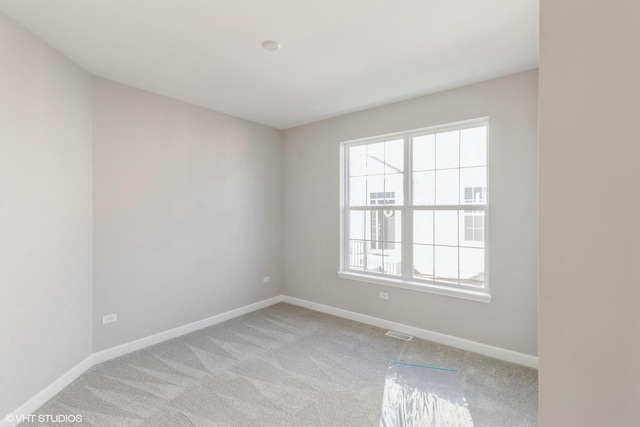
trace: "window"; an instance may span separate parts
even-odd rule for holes
[[[484,211],[464,211],[464,223],[465,221],[464,230],[464,242],[484,242]]]
[[[484,193],[487,189],[483,187],[466,187],[464,191],[465,191],[464,202],[467,203],[481,203],[484,199]]]
[[[487,226],[487,168],[488,120],[475,120],[405,133],[387,137],[380,137],[343,143],[344,154],[343,183],[343,255],[341,277],[430,291],[488,302],[489,298],[486,276]]]

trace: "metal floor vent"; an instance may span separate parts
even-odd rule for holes
[[[389,331],[384,335],[388,336],[406,341],[408,341],[412,340],[413,337],[412,336],[397,332],[393,331]]]

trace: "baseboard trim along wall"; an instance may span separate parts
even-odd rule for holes
[[[159,343],[214,325],[275,304],[283,301],[284,296],[281,295],[267,299],[181,326],[92,354],[48,386],[27,402],[11,413],[0,419],[0,427],[15,427],[22,421],[24,416],[32,413],[85,372],[93,366],[98,364]]]
[[[538,368],[538,357],[484,344],[469,340],[402,324],[342,309],[288,296],[283,296],[283,301],[288,303],[324,313],[347,319],[394,331],[401,332],[419,338],[480,354],[497,359],[522,365],[533,368]]]
[[[98,352],[94,354],[94,364],[100,363],[174,338],[211,326],[278,303],[283,301],[283,296],[279,295],[271,298],[248,305],[216,315],[191,323],[165,331],[127,343]]]
[[[280,295],[207,318],[95,353],[86,358],[13,412],[0,419],[0,427],[13,427],[17,425],[24,419],[20,417],[32,413],[94,365],[119,357],[138,350],[208,327],[278,303],[284,302],[328,314],[382,328],[400,332],[424,339],[506,361],[538,369],[537,357],[460,338],[398,323],[293,297]]]
[[[3,418],[0,421],[0,427],[12,427],[17,425],[23,421],[29,421],[21,417],[31,414],[41,406],[80,376],[94,365],[93,355],[90,355],[49,385],[24,404],[9,414],[2,414]]]

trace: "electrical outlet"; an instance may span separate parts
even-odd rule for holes
[[[380,292],[379,294],[379,298],[385,300],[389,300],[389,294],[385,292]]]
[[[102,316],[102,323],[103,325],[117,321],[117,313],[115,313],[111,314]]]
[[[269,283],[270,283],[271,280],[270,277],[266,276],[268,277],[263,277],[263,282],[264,284]]]

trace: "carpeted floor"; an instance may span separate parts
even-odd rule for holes
[[[449,347],[418,339],[407,342],[385,336],[385,330],[282,303],[95,366],[39,409],[36,414],[67,414],[82,415],[83,423],[54,425],[76,425],[102,427],[135,426],[155,427],[226,426],[378,426],[386,374],[390,360],[439,366],[458,370],[463,391],[475,427],[537,426],[537,371]],[[48,425],[24,423],[20,426]]]

